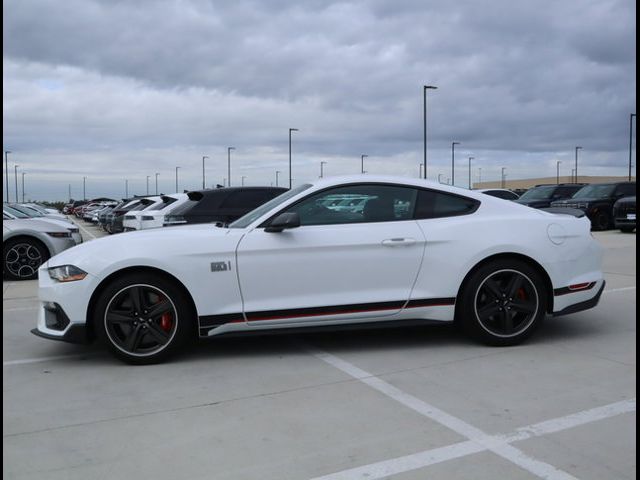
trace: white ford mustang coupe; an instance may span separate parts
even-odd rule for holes
[[[39,269],[39,314],[35,334],[50,339],[84,343],[100,338],[117,357],[129,363],[144,364],[164,360],[193,338],[281,329],[399,325],[454,321],[480,340],[493,345],[515,345],[529,336],[547,315],[561,315],[595,307],[603,290],[602,249],[591,236],[589,218],[545,212],[476,192],[420,180],[367,176],[326,179],[297,187],[266,203],[225,228],[205,224],[140,231],[84,243],[53,257]]]

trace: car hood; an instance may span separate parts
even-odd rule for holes
[[[48,263],[48,267],[71,264],[81,268],[90,274],[100,276],[102,272],[133,266],[148,266],[160,268],[167,268],[181,257],[186,256],[201,255],[212,252],[233,252],[245,231],[244,229],[225,229],[216,227],[212,224],[198,224],[130,232],[101,238],[75,246],[51,258]]]

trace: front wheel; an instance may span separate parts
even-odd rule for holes
[[[93,320],[100,338],[114,355],[125,362],[133,364],[146,364],[159,363],[178,351],[190,338],[194,338],[195,314],[187,295],[170,280],[155,275],[141,274],[132,274],[112,282],[102,293],[97,303]]]
[[[457,312],[458,320],[469,334],[488,344],[500,346],[514,345],[520,343],[530,336],[544,319],[546,313],[547,295],[543,280],[535,270],[525,263],[517,260],[499,260],[485,265],[474,272],[467,281],[460,295],[460,307]]]
[[[610,225],[610,218],[607,213],[603,211],[597,212],[592,221],[592,230],[597,231],[603,231],[608,229]]]

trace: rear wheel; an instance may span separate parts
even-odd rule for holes
[[[175,283],[165,278],[147,274],[132,274],[114,281],[102,293],[96,305],[94,320],[98,335],[116,357],[130,364],[149,364],[161,362],[178,351],[189,339],[194,338],[196,320],[195,313],[187,296]]]
[[[3,271],[7,278],[13,280],[29,280],[36,279],[38,275],[38,269],[49,257],[49,253],[46,247],[36,239],[27,237],[10,239],[3,245]]]
[[[595,231],[600,231],[607,230],[610,225],[610,217],[607,213],[603,211],[599,211],[594,217],[592,221],[592,229]]]
[[[476,270],[467,281],[460,296],[461,306],[457,312],[458,320],[468,333],[486,343],[493,345],[504,346],[518,344],[530,336],[544,319],[547,294],[543,280],[534,269],[522,261],[505,259],[489,263]]]

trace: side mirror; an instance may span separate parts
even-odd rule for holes
[[[300,218],[298,212],[286,212],[279,215],[265,228],[265,232],[281,232],[285,229],[295,228],[300,226]]]

